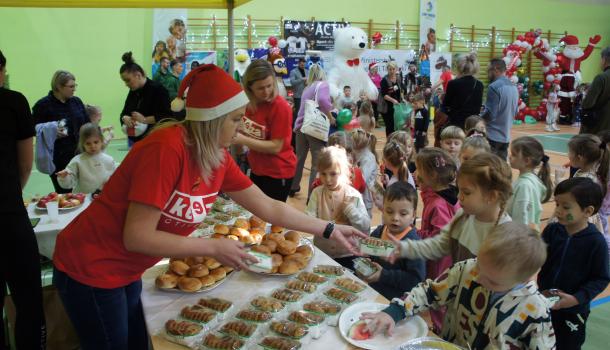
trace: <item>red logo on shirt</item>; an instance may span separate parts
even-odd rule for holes
[[[193,196],[175,190],[166,204],[163,210],[162,217],[160,221],[160,226],[164,226],[169,225],[174,227],[178,226],[182,227],[187,226],[196,226],[204,220],[207,212],[211,207],[215,198],[218,193],[209,194],[201,196]]]
[[[243,116],[242,120],[243,122],[241,130],[244,134],[256,139],[262,140],[266,140],[266,126],[255,122],[245,116]]]

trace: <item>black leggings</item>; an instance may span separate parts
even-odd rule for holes
[[[46,330],[42,299],[41,273],[37,242],[25,208],[19,208],[19,213],[0,213],[0,220],[4,228],[0,237],[0,268],[2,272],[0,276],[0,309],[2,309],[7,285],[10,291],[12,299],[16,309],[16,319],[15,336],[17,349],[46,349]],[[5,342],[4,327],[3,322],[0,332],[0,347],[4,346]]]
[[[394,106],[391,102],[387,101],[386,100],[387,107],[387,111],[383,115],[383,121],[384,119],[386,139],[390,134],[395,131],[394,128],[395,128],[394,121]]]
[[[254,184],[258,186],[262,191],[264,193],[271,198],[284,202],[287,200],[290,189],[292,182],[292,178],[286,179],[278,179],[266,176],[260,176],[253,173],[250,174],[250,178]]]

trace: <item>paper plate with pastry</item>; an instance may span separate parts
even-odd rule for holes
[[[154,266],[158,270],[158,274],[155,280],[155,285],[158,289],[169,292],[188,293],[200,293],[209,291],[217,287],[226,281],[235,271],[231,268],[222,266],[218,261],[210,257],[195,257],[182,260],[173,260],[170,264]]]
[[[251,248],[251,251],[271,257],[271,267],[265,269],[255,268],[249,270],[252,272],[269,276],[290,276],[298,273],[302,271],[308,266],[314,255],[315,249],[312,242],[306,238],[301,238],[298,245],[290,240],[285,239],[283,234],[273,233],[266,236],[260,245],[256,245]]]
[[[366,312],[378,312],[386,308],[387,304],[364,302],[352,305],[343,311],[339,319],[339,332],[344,339],[351,344],[359,348],[375,350],[388,349],[397,349],[406,341],[424,336],[428,333],[427,323],[421,317],[415,316],[404,320],[397,323],[390,338],[382,334],[373,336],[369,333],[365,331],[366,325],[365,321],[360,320],[360,316]]]
[[[56,192],[52,192],[38,200],[35,206],[36,210],[46,211],[47,209],[46,204],[49,202],[58,202],[58,211],[65,211],[72,210],[78,208],[82,206],[85,200],[86,194],[82,193],[77,193],[57,194]]]

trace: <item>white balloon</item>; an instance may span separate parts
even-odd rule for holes
[[[514,75],[510,77],[511,82],[515,84],[518,82],[518,77],[515,75]]]
[[[549,82],[553,82],[555,78],[554,79],[554,75],[550,74],[546,76],[546,80]]]
[[[278,47],[282,49],[286,47],[287,45],[287,41],[283,39],[280,39],[278,43]]]

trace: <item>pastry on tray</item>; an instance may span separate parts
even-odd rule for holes
[[[232,302],[229,301],[224,299],[218,298],[203,298],[199,300],[198,304],[207,308],[220,312],[225,312],[232,306]]]
[[[243,320],[255,322],[265,322],[270,320],[273,316],[270,312],[265,311],[248,309],[244,309],[237,313],[236,318]]]
[[[259,343],[259,345],[266,349],[273,350],[298,350],[301,346],[300,342],[294,340],[281,337],[273,337],[269,336],[262,339]]]
[[[247,338],[251,337],[254,333],[256,331],[257,325],[252,323],[248,323],[243,321],[233,321],[225,323],[220,329],[220,332],[224,334],[237,336]]]
[[[262,311],[273,312],[277,312],[282,310],[286,306],[283,302],[273,298],[260,296],[253,299],[250,304],[256,308]]]
[[[188,321],[178,321],[171,319],[165,323],[165,328],[167,333],[175,336],[179,336],[188,337],[196,335],[203,330],[202,326],[196,323]]]
[[[343,289],[353,293],[358,293],[366,289],[365,285],[359,282],[353,280],[349,278],[339,278],[335,280],[335,285],[336,285]]]
[[[277,322],[275,321],[271,323],[270,328],[271,330],[279,335],[297,339],[299,339],[306,335],[308,331],[306,326],[301,325],[296,323],[290,322]]]
[[[302,272],[298,274],[296,278],[302,281],[306,282],[319,284],[324,283],[328,280],[327,278],[314,273],[308,272]]]
[[[184,318],[201,323],[208,323],[213,320],[216,316],[216,312],[203,307],[199,305],[194,305],[190,306],[185,306],[181,311],[180,316]]]
[[[227,350],[232,350],[241,349],[244,345],[244,341],[236,337],[230,336],[229,335],[219,336],[209,332],[206,336],[203,342],[204,346],[210,349]]]
[[[342,276],[344,273],[344,268],[340,266],[332,265],[319,265],[315,267],[314,266],[313,272],[329,276]]]
[[[272,297],[274,298],[282,301],[289,302],[296,302],[300,300],[303,296],[302,292],[284,288],[285,289],[278,289],[274,291],[273,290]]]

